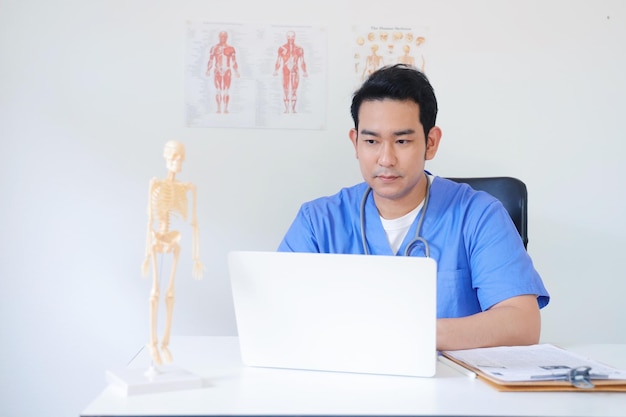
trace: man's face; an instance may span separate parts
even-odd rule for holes
[[[425,161],[433,158],[436,153],[441,133],[438,127],[434,127],[429,134],[428,143],[425,137],[423,127],[419,119],[419,106],[414,101],[383,100],[363,101],[359,111],[359,122],[358,130],[354,129],[350,130],[350,138],[354,146],[364,180],[371,186],[377,206],[383,215],[383,206],[391,204],[396,208],[406,208],[407,212],[413,209],[421,202],[426,184],[426,178],[424,174]]]

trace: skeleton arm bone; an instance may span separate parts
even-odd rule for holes
[[[147,211],[148,217],[147,231],[146,242],[145,257],[142,266],[142,274],[144,277],[148,275],[150,263],[150,258],[152,255],[152,241],[151,237],[153,220],[151,202],[151,198],[155,184],[156,184],[156,178],[153,178],[150,182],[149,188],[148,203],[148,207]]]
[[[192,258],[194,263],[192,273],[193,277],[197,279],[201,279],[203,273],[204,267],[199,258],[199,228],[197,220],[197,197],[196,188],[194,184],[189,183],[188,186],[191,191],[193,200],[192,205],[192,220],[191,224],[193,233],[192,236]]]

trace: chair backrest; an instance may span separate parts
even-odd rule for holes
[[[485,191],[500,200],[508,212],[522,239],[525,248],[527,248],[528,241],[527,208],[528,201],[526,184],[518,179],[510,177],[483,177],[465,178],[457,177],[447,179],[460,183],[466,183],[476,190],[480,190]]]

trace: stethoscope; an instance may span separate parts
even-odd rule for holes
[[[424,252],[426,257],[430,257],[430,250],[428,242],[420,235],[422,226],[428,205],[430,196],[430,179],[426,178],[427,183],[423,206],[421,210],[421,213],[416,230],[414,239],[409,242],[406,247],[404,252],[404,256],[410,256],[410,253],[419,242],[424,246]],[[360,208],[360,215],[361,237],[363,247],[366,255],[370,255],[367,244],[365,228],[365,207],[367,199],[372,190],[369,186],[363,196]]]

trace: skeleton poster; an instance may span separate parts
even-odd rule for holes
[[[401,63],[411,65],[426,73],[427,69],[427,54],[426,50],[428,43],[427,29],[418,29],[410,26],[388,25],[384,26],[378,25],[353,26],[353,52],[354,66],[353,70],[355,82],[358,86],[373,72],[384,66]]]
[[[186,40],[185,95],[185,118],[187,127],[279,128],[294,129],[325,129],[327,39],[325,27],[303,26],[256,25],[189,21],[187,25]]]

